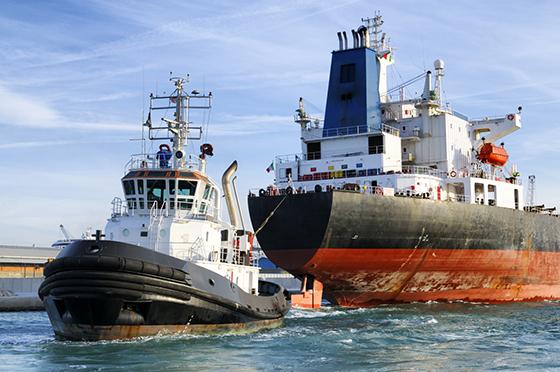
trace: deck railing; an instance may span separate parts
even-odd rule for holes
[[[125,166],[125,173],[134,170],[170,170],[174,169],[174,159],[172,158],[167,160],[163,158],[156,153],[150,154],[134,154]],[[184,166],[180,169],[190,169],[203,170],[203,163],[199,157],[191,155],[188,155],[184,160]]]

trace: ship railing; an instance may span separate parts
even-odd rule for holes
[[[447,200],[447,201],[452,202],[470,203],[470,197],[469,195],[461,194],[454,194],[452,195],[448,195]]]
[[[129,210],[127,201],[122,199],[118,197],[114,197],[112,201],[111,202],[112,207],[111,218],[121,217],[122,216],[127,215],[129,214]]]
[[[445,178],[447,177],[447,173],[441,170],[435,169],[430,167],[420,166],[411,166],[405,165],[403,166],[402,167],[402,173],[405,174],[412,174],[429,175],[441,178]]]
[[[213,252],[206,257],[206,252],[204,249],[204,240],[202,237],[198,237],[192,242],[172,242],[173,250],[173,255],[180,259],[187,260],[199,260],[210,261],[214,262],[219,260],[219,256]]]
[[[214,221],[217,219],[218,209],[211,205],[207,205],[206,210],[193,211],[193,201],[177,201],[177,207],[175,211],[175,216],[181,219],[203,220]]]
[[[178,169],[174,166],[174,162],[173,158],[168,160],[162,159],[156,152],[151,154],[133,154],[125,166],[125,173],[135,170],[169,170]],[[189,155],[184,160],[184,165],[179,168],[189,170],[187,169],[202,170],[203,168],[203,164],[199,156]]]
[[[368,133],[383,132],[397,136],[400,136],[400,131],[395,128],[383,123],[379,129],[375,129],[371,128],[366,125],[350,126],[338,128],[323,129],[323,137],[330,137],[352,135]]]

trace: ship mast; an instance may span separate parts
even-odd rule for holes
[[[174,82],[175,90],[171,95],[167,95],[159,96],[150,94],[150,109],[147,121],[144,125],[149,128],[149,139],[153,141],[156,140],[169,140],[172,145],[172,159],[173,168],[178,169],[183,169],[187,167],[187,158],[184,152],[184,148],[188,143],[188,139],[200,140],[202,136],[202,126],[192,126],[190,120],[190,109],[210,109],[211,105],[212,93],[204,94],[200,94],[197,90],[193,90],[190,94],[185,93],[185,87],[189,80],[189,75],[185,77],[172,77],[168,80]],[[156,126],[152,125],[152,113],[158,110],[163,110],[165,111],[174,110],[172,119],[161,117],[161,120],[165,125]],[[199,170],[205,172],[205,159],[201,156]],[[193,105],[190,102],[197,99],[203,102],[199,104]],[[157,104],[157,102],[163,100],[167,104]]]

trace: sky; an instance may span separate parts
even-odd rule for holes
[[[522,107],[522,129],[504,139],[512,163],[517,164],[526,184],[528,175],[536,174],[536,201],[556,206],[560,201],[557,190],[560,179],[560,76],[558,72],[560,28],[557,18],[560,13],[560,3],[553,1],[334,1],[206,1],[202,2],[172,1],[24,1],[2,0],[0,10],[0,244],[48,246],[61,236],[57,226],[62,223],[76,237],[88,227],[103,228],[110,213],[112,197],[122,196],[120,181],[130,154],[140,152],[140,132],[150,93],[170,91],[169,74],[190,76],[189,88],[212,93],[214,98],[209,120],[209,128],[205,135],[216,151],[208,163],[208,173],[217,180],[234,158],[239,161],[238,179],[242,202],[249,188],[259,188],[272,182],[273,176],[265,171],[276,155],[300,153],[299,128],[292,120],[300,96],[304,97],[309,112],[321,116],[324,111],[331,53],[338,45],[336,32],[358,28],[362,17],[370,17],[380,10],[385,22],[383,26],[394,49],[395,66],[389,69],[389,88],[432,68],[435,58],[445,60],[444,95],[452,108],[472,118],[506,115]],[[246,223],[249,216],[243,201]],[[189,148],[196,152],[199,142]]]

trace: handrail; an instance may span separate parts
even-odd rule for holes
[[[132,154],[130,160],[125,164],[124,173],[134,170],[170,170],[177,169],[173,167],[173,160],[166,161],[159,159],[156,153],[144,153],[142,154]],[[198,156],[189,155],[184,160],[185,166],[178,169],[195,169],[201,171],[204,169],[203,161]]]

